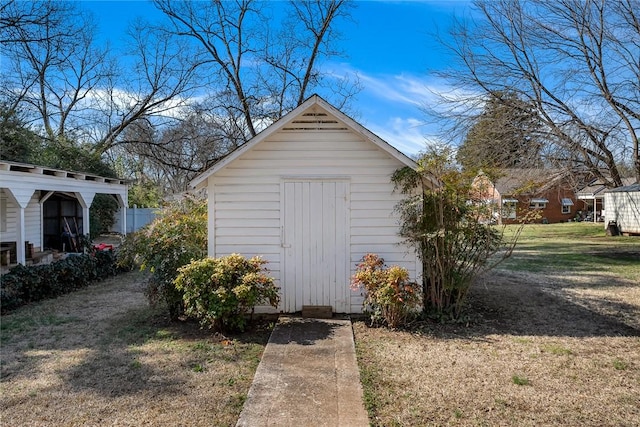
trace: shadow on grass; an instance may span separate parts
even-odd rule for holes
[[[491,282],[474,286],[470,294],[468,304],[468,314],[473,321],[468,326],[464,325],[435,327],[444,336],[450,335],[459,338],[464,335],[475,340],[491,334],[501,334],[543,336],[592,337],[640,336],[640,322],[629,322],[625,319],[640,317],[640,307],[625,302],[608,299],[591,299],[579,298],[566,291],[572,284],[551,286],[532,283],[522,276],[496,271]]]
[[[237,351],[234,343],[266,345],[270,331],[267,326],[257,323],[251,324],[247,332],[233,335],[222,335],[200,327],[195,321],[172,321],[162,311],[140,308],[113,319],[105,332],[105,336],[114,341],[102,343],[94,349],[94,353],[80,364],[71,368],[65,373],[64,378],[72,388],[90,389],[103,395],[113,397],[136,394],[146,390],[167,395],[181,394],[187,381],[185,376],[191,371],[198,372],[214,358],[226,363],[239,362],[250,357],[243,350]],[[151,341],[160,342],[182,355],[178,366],[158,370],[140,360],[141,352],[139,346]],[[166,379],[166,369],[174,371],[170,379]],[[257,365],[258,361],[253,360],[249,363]],[[182,371],[182,375],[176,375],[177,371]]]
[[[71,391],[87,390],[104,396],[115,397],[133,395],[143,392],[168,396],[183,393],[188,375],[210,365],[213,358],[232,366],[237,362],[258,366],[260,351],[268,340],[272,325],[264,322],[252,322],[245,333],[224,336],[202,328],[194,321],[171,321],[162,309],[152,309],[145,302],[126,311],[97,320],[73,316],[74,309],[60,308],[67,305],[51,300],[20,309],[2,319],[2,368],[0,377],[3,382],[24,379],[33,380],[46,373],[48,360],[61,352],[74,360],[56,369],[56,374]],[[157,343],[155,351],[164,357],[164,367],[144,362],[145,343]],[[83,304],[95,304],[91,297],[87,302],[77,302],[71,306],[87,311]],[[167,352],[181,353],[177,362],[169,356],[165,357]],[[92,321],[100,322],[87,330],[86,323]],[[73,293],[62,298],[74,298]]]
[[[72,390],[89,389],[104,396],[117,397],[135,394],[145,390],[161,390],[164,395],[174,395],[180,392],[183,382],[175,378],[170,381],[165,380],[153,367],[139,360],[140,354],[135,347],[156,336],[164,328],[162,317],[159,313],[146,307],[142,307],[127,312],[117,317],[111,318],[99,343],[92,348],[90,354],[79,364],[73,366],[61,375]]]
[[[640,337],[640,305],[615,297],[616,288],[633,288],[632,281],[611,275],[586,272],[580,274],[552,276],[534,272],[530,268],[528,272],[496,270],[481,283],[472,285],[461,320],[454,322],[439,322],[434,320],[418,321],[411,324],[409,328],[412,332],[445,339],[467,339],[477,341],[487,341],[490,335],[503,334],[530,336],[587,337]],[[604,294],[598,290],[608,290]]]

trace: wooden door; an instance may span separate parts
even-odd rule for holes
[[[303,305],[331,305],[334,312],[349,312],[349,253],[348,249],[349,235],[348,207],[349,181],[339,181],[313,180],[311,181],[287,181],[283,183],[283,228],[282,245],[284,249],[283,288],[283,307],[285,312],[301,311]]]

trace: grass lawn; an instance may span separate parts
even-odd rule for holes
[[[1,344],[0,424],[7,426],[144,426],[220,426],[235,425],[270,332],[268,326],[242,335],[225,337],[201,330],[197,324],[184,322],[170,322],[162,312],[149,307],[143,294],[143,276],[136,272],[122,275],[60,298],[26,306],[0,318]]]
[[[640,418],[640,237],[607,237],[601,224],[570,223],[566,224],[526,226],[512,258],[475,285],[469,299],[469,323],[443,325],[426,323],[410,331],[392,331],[368,328],[362,321],[354,323],[357,351],[367,408],[373,425],[386,426],[450,425],[471,426],[626,426],[637,425]]]
[[[567,224],[539,225],[529,225],[524,227],[517,246],[518,250],[517,255],[508,260],[503,267],[509,270],[562,274],[569,273],[577,275],[586,274],[590,276],[596,273],[611,276],[612,280],[624,279],[640,281],[640,238],[624,236],[606,237],[603,224],[583,223],[569,223]],[[506,234],[512,233],[515,227],[511,225]]]

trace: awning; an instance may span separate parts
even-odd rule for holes
[[[533,203],[548,203],[549,201],[548,199],[540,198],[536,199],[531,199],[530,202]]]
[[[505,203],[516,203],[519,201],[516,199],[502,199],[502,203],[504,204]]]
[[[562,206],[573,206],[574,204],[572,200],[568,198],[562,198]]]

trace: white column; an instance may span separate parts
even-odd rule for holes
[[[25,238],[26,233],[25,230],[25,210],[27,207],[35,190],[30,188],[6,188],[5,191],[9,197],[11,197],[18,207],[16,222],[17,233],[16,234],[16,249],[17,263],[26,265]]]
[[[127,235],[127,212],[128,200],[127,193],[125,192],[122,194],[116,194],[116,198],[120,207],[119,211],[120,217],[121,230],[119,230],[122,235],[125,236]]]
[[[16,251],[17,257],[17,263],[24,265],[26,265],[25,239],[25,208],[19,206],[16,219],[17,233]]]
[[[96,193],[92,192],[83,191],[81,192],[76,192],[75,194],[82,208],[82,234],[86,235],[90,234],[90,207],[92,203]]]

